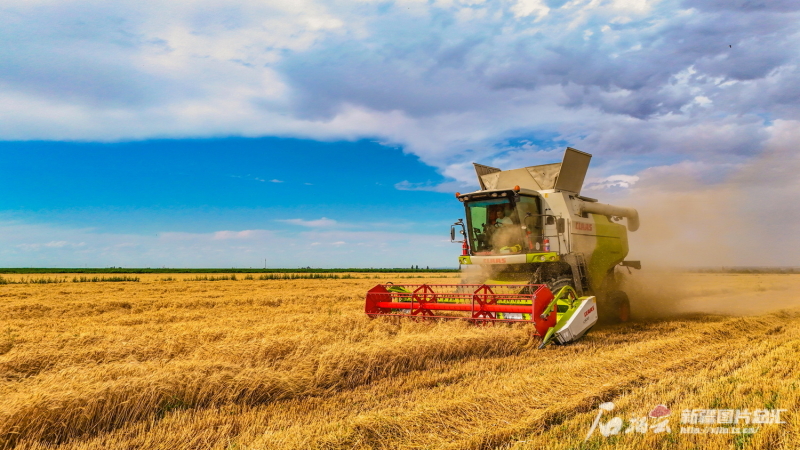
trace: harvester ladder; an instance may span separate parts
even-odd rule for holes
[[[585,258],[583,253],[574,253],[575,263],[573,267],[573,278],[575,282],[576,286],[575,287],[578,292],[582,295],[584,294],[584,287],[589,285],[587,274],[586,263]]]

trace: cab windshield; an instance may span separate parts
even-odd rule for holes
[[[522,196],[516,203],[510,198],[474,201],[466,203],[470,246],[474,255],[511,254],[534,250],[536,242],[541,234],[541,220],[539,214],[539,207],[538,198]]]

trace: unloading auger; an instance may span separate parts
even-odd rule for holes
[[[458,258],[467,284],[449,285],[378,285],[367,293],[365,311],[370,317],[393,316],[438,319],[465,319],[476,323],[515,322],[533,323],[536,334],[543,337],[540,348],[554,341],[563,344],[580,339],[600,318],[612,322],[626,322],[630,316],[630,303],[627,295],[619,289],[616,267],[641,269],[640,261],[624,261],[628,253],[627,230],[636,231],[639,226],[638,212],[634,209],[599,203],[594,199],[579,195],[592,155],[567,147],[562,162],[503,171],[489,166],[474,164],[481,190],[465,194],[456,193],[456,198],[464,204],[467,220],[460,219],[451,226],[451,241],[462,244],[462,255]],[[619,223],[624,217],[628,229]]]

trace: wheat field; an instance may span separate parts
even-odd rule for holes
[[[0,448],[33,449],[569,449],[639,448],[680,449],[794,449],[799,447],[800,275],[661,274],[631,277],[628,284],[636,320],[628,324],[597,326],[579,343],[537,350],[538,341],[524,325],[480,327],[461,322],[431,323],[388,318],[372,320],[363,315],[364,291],[384,280],[410,284],[459,282],[452,274],[429,274],[412,279],[406,274],[355,274],[349,279],[273,280],[228,279],[209,281],[162,275],[137,275],[140,281],[0,285]],[[681,434],[682,410],[711,409],[783,409],[782,424],[764,424],[751,434]],[[644,415],[661,403],[670,409],[670,432],[624,432],[606,437],[597,431],[584,441],[602,402],[614,402],[615,410],[603,416],[601,424],[616,416],[625,420]],[[24,280],[23,276],[6,276],[6,280]]]

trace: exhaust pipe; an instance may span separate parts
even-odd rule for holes
[[[627,221],[627,227],[629,231],[634,232],[639,229],[639,216],[637,210],[633,208],[615,206],[607,204],[584,202],[581,207],[581,214],[586,213],[598,214],[608,216],[626,217]]]

